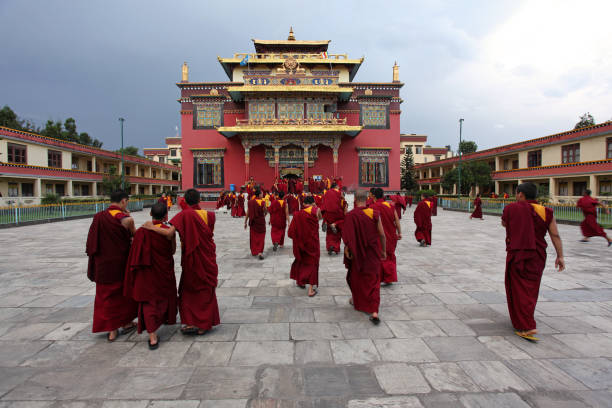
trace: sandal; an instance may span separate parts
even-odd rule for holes
[[[136,324],[132,323],[130,326],[124,327],[118,330],[118,336],[121,335],[126,335],[136,330]]]
[[[540,340],[539,338],[529,334],[527,334],[523,332],[515,331],[515,334],[520,337],[532,342],[537,342]]]
[[[160,339],[158,338],[156,343],[154,344],[152,344],[150,338],[148,341],[148,346],[150,350],[156,350],[158,348],[160,341]]]
[[[183,335],[195,335],[198,333],[198,329],[195,327],[182,327],[180,330]]]
[[[119,332],[117,330],[117,333],[114,338],[111,339],[111,335],[112,331],[111,331],[107,333],[107,341],[113,343],[111,342],[115,342],[119,336]]]
[[[318,291],[317,289],[313,289],[313,293],[311,294],[310,292],[308,295],[309,297],[313,297],[317,295]]]
[[[370,316],[369,320],[375,325],[379,325],[381,321],[379,321],[381,320],[377,317]]]

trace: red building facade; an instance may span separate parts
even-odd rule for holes
[[[344,186],[352,189],[376,186],[397,190],[400,186],[400,90],[403,84],[399,82],[398,66],[393,66],[393,82],[360,83],[352,81],[364,59],[349,59],[346,54],[327,54],[329,41],[297,41],[291,31],[287,41],[254,40],[255,53],[238,53],[229,58],[218,58],[230,82],[189,82],[187,64],[183,68],[183,79],[177,85],[181,90],[182,159],[182,177],[184,190],[193,187],[201,191],[213,192],[228,188],[232,184],[239,188],[249,177],[269,188],[276,178],[297,176],[307,181],[309,177],[342,177]]]

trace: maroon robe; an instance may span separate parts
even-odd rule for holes
[[[390,198],[393,202],[395,207],[395,210],[397,214],[399,219],[403,218],[402,217],[402,211],[405,211],[406,207],[406,204],[403,197],[399,195],[394,195],[390,196]]]
[[[381,261],[382,267],[381,281],[386,283],[397,282],[397,273],[395,252],[398,238],[395,221],[396,212],[391,204],[379,198],[370,208],[377,210],[380,214],[380,217],[386,237],[386,259]]]
[[[546,250],[547,244],[545,238],[548,228],[553,219],[553,210],[539,205],[536,201],[528,200],[528,201],[512,203],[505,206],[502,219],[506,226],[506,248],[507,252],[505,278],[505,283],[509,313],[514,328],[519,331],[528,331],[537,328],[534,316],[542,275],[546,262]]]
[[[423,200],[418,203],[413,215],[415,224],[416,224],[415,237],[418,242],[425,240],[428,245],[431,245],[431,235],[432,231],[431,214],[431,203],[427,200]]]
[[[176,324],[177,306],[177,292],[173,257],[174,249],[171,241],[157,233],[140,227],[134,236],[127,264],[124,283],[124,295],[133,299],[138,302],[138,334],[145,329],[150,333],[154,332],[163,324]],[[153,221],[157,228],[170,228],[159,221]]]
[[[318,275],[320,255],[320,247],[318,229],[318,219],[317,214],[318,208],[315,206],[311,206],[295,213],[290,224],[288,232],[289,237],[293,240],[293,252],[295,259],[291,267],[290,278],[295,280],[298,285],[303,286],[307,284],[318,285]]]
[[[437,216],[438,198],[437,196],[433,196],[430,200],[432,204],[432,208],[431,206],[432,212],[432,216]]]
[[[286,201],[289,206],[289,212],[290,214],[294,214],[295,212],[299,211],[299,208],[300,204],[298,199],[292,195],[289,195],[286,199]]]
[[[213,237],[215,218],[215,213],[199,209],[199,205],[195,204],[177,214],[170,222],[178,230],[181,241],[181,260],[182,272],[178,288],[179,300],[179,310],[181,321],[185,325],[197,327],[202,330],[208,330],[213,326],[220,325],[219,310],[216,295],[218,268],[216,261],[216,247]]]
[[[352,294],[354,309],[368,313],[378,313],[380,301],[381,248],[377,225],[379,218],[378,211],[364,207],[357,207],[346,214],[342,238],[352,255],[352,259],[344,258],[344,263],[347,268],[347,282]]]
[[[285,237],[285,231],[287,226],[287,222],[285,210],[285,206],[287,205],[285,200],[274,200],[271,204],[269,208],[271,229],[271,238],[273,243],[283,246]]]
[[[248,215],[249,221],[248,221],[250,232],[250,247],[252,255],[255,256],[263,253],[264,249],[266,231],[265,214],[264,209],[265,201],[260,199],[252,199],[248,201]]]
[[[472,214],[471,215],[472,218],[478,218],[482,219],[483,217],[481,205],[482,203],[481,199],[478,196],[474,201],[474,210]]]
[[[322,204],[322,209],[323,221],[327,224],[326,237],[326,247],[327,251],[332,250],[339,254],[340,250],[340,246],[342,235],[342,231],[345,218],[344,209],[344,201],[341,192],[335,188],[327,191],[323,197]],[[337,232],[333,232],[330,225],[335,223]]]
[[[413,196],[409,195],[410,196],[404,197],[406,198],[408,203],[408,207],[411,208],[413,201]]]
[[[577,206],[583,211],[584,219],[580,225],[583,236],[589,238],[587,237],[599,236],[607,238],[607,235],[601,226],[597,222],[597,212],[596,208],[599,203],[597,200],[589,196],[584,196],[578,201]]]
[[[237,207],[237,199],[235,194],[231,194],[233,195],[230,195],[231,216],[234,217],[236,217]]]
[[[86,252],[89,258],[87,275],[90,280],[96,283],[96,290],[93,319],[92,332],[109,332],[131,323],[137,315],[137,303],[130,298],[123,295],[123,287],[126,265],[130,249],[131,234],[121,223],[122,218],[128,217],[118,206],[112,205],[107,209],[94,215],[89,231],[86,246]]]
[[[236,217],[240,217],[240,218],[245,216],[245,210],[244,205],[245,199],[242,193],[240,194],[239,194],[237,198],[237,202]]]

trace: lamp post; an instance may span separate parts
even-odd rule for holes
[[[119,121],[121,124],[121,187],[123,191],[125,187],[124,176],[124,146],[123,127],[125,119],[121,117],[120,116]]]
[[[461,169],[462,153],[461,149],[462,135],[462,124],[464,120],[465,119],[461,118],[459,120],[460,127],[459,132],[459,157],[458,178],[458,184],[459,184],[458,188],[458,192],[459,198],[461,195]]]

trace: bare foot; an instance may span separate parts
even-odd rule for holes
[[[118,330],[113,330],[109,332],[108,331],[107,339],[109,342],[113,342],[117,339],[118,335]]]

